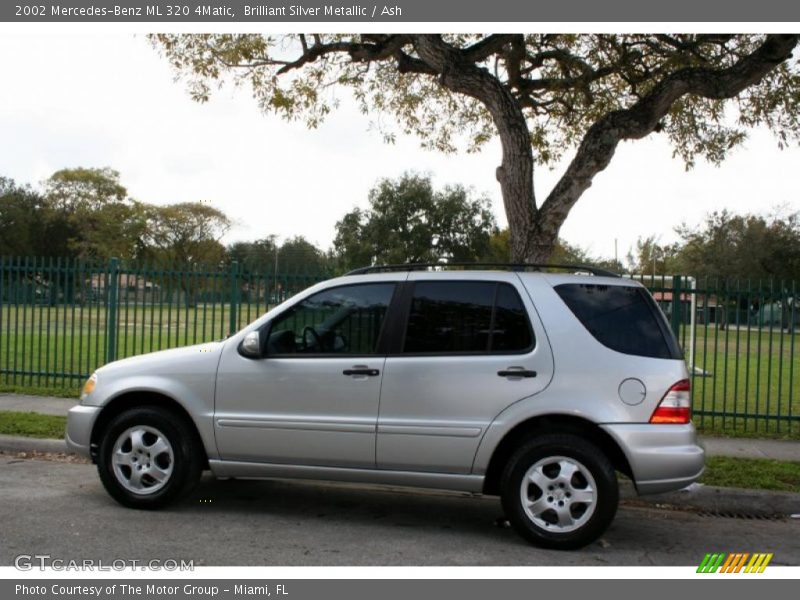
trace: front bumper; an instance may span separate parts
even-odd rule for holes
[[[91,434],[96,419],[100,412],[102,407],[98,406],[93,406],[77,405],[70,409],[67,416],[67,425],[65,439],[67,447],[69,451],[86,457],[91,457]]]
[[[635,485],[639,494],[659,493],[683,488],[699,479],[704,470],[704,449],[698,444],[695,430],[692,424],[683,425],[621,424],[608,424],[600,426],[613,437],[626,456],[631,467]]]

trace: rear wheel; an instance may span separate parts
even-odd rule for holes
[[[514,453],[505,470],[501,482],[501,498],[506,515],[514,528],[526,539],[539,546],[557,549],[574,549],[594,541],[607,529],[614,517],[618,503],[618,487],[613,466],[599,448],[580,437],[569,434],[550,434],[540,436],[523,445]]]
[[[202,471],[202,452],[194,432],[189,425],[169,411],[156,407],[140,407],[125,411],[113,419],[107,427],[100,444],[97,463],[99,475],[104,486],[110,495],[120,503],[128,507],[150,509],[159,508],[182,497],[197,483]]]

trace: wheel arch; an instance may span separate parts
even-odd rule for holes
[[[108,425],[116,416],[129,409],[147,407],[153,407],[168,411],[187,424],[195,437],[196,446],[201,449],[203,454],[202,459],[204,469],[208,469],[208,454],[196,423],[182,404],[172,397],[160,392],[141,390],[123,392],[104,405],[92,428],[90,443],[90,450],[93,462],[96,462],[97,453],[100,445],[100,437]]]
[[[604,452],[616,470],[633,479],[632,470],[624,452],[613,438],[595,423],[584,418],[571,415],[550,414],[533,417],[518,424],[503,437],[492,453],[484,479],[483,493],[489,495],[499,495],[502,473],[513,452],[523,443],[531,438],[544,433],[570,433],[583,437],[597,446]]]

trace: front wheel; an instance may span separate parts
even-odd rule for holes
[[[515,530],[530,542],[542,547],[567,550],[582,547],[598,538],[609,526],[615,515],[618,503],[618,488],[614,467],[600,449],[583,438],[570,434],[549,434],[540,436],[523,445],[514,453],[503,474],[501,485],[501,498],[505,513]]]
[[[109,424],[100,443],[97,465],[101,480],[108,493],[120,503],[128,507],[149,509],[158,508],[178,499],[187,493],[199,479],[202,469],[201,451],[191,428],[181,419],[160,407],[140,407],[128,410],[115,417]]]

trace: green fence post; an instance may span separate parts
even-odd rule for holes
[[[229,335],[232,335],[237,329],[237,312],[239,291],[238,280],[238,261],[233,260],[231,264],[230,278],[231,278],[230,312],[229,331]]]
[[[117,306],[118,302],[117,295],[119,268],[119,263],[117,257],[110,258],[109,267],[108,288],[106,296],[106,339],[107,343],[106,350],[106,363],[113,362],[116,358],[117,318]]]
[[[675,276],[673,279],[672,300],[671,313],[671,326],[677,339],[681,339],[680,334],[681,316],[682,306],[681,299],[682,293],[681,276]]]

